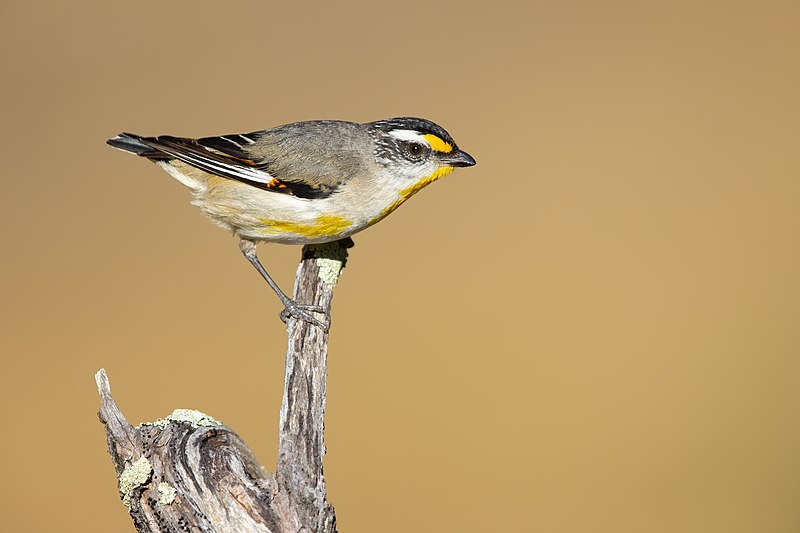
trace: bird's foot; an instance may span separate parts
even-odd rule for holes
[[[290,317],[308,322],[320,328],[324,331],[328,331],[330,324],[330,317],[323,306],[310,304],[299,304],[290,299],[285,305],[284,309],[280,312],[279,317],[285,324]],[[319,313],[324,315],[324,322],[315,317],[310,313]]]

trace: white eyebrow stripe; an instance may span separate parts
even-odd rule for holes
[[[419,133],[413,130],[399,129],[389,131],[389,135],[394,137],[400,140],[417,142],[422,144],[430,148],[429,142]]]

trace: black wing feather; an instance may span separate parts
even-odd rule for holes
[[[201,170],[222,177],[239,181],[260,189],[294,196],[307,199],[323,198],[331,195],[336,188],[315,186],[304,182],[283,180],[272,175],[268,168],[270,163],[251,159],[252,155],[245,148],[257,141],[260,133],[254,132],[245,134],[235,134],[194,139],[169,136],[145,137],[134,134],[124,133],[107,140],[108,145],[153,160],[167,160],[176,159]]]

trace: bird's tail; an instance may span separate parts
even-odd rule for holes
[[[120,150],[151,159],[170,159],[170,156],[160,151],[153,148],[142,141],[143,137],[135,134],[127,133],[122,133],[106,141],[109,145]]]

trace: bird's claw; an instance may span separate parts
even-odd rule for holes
[[[280,313],[279,317],[285,324],[290,317],[308,322],[320,328],[324,331],[328,331],[330,324],[330,318],[323,306],[311,304],[299,304],[293,301],[289,301]],[[325,315],[325,323],[315,317],[310,313],[320,313]]]

